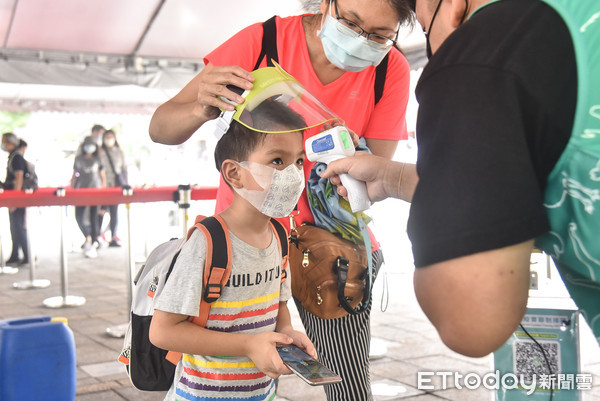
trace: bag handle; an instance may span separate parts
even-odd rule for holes
[[[372,258],[370,237],[366,225],[362,219],[357,218],[363,239],[367,256],[368,266],[368,273],[366,279],[362,302],[359,309],[353,309],[345,297],[345,290],[348,274],[349,267],[348,265],[349,261],[342,257],[338,257],[334,263],[333,269],[337,269],[338,283],[338,300],[341,306],[350,314],[358,314],[366,311],[370,303],[372,284]]]

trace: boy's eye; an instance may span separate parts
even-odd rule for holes
[[[296,164],[299,166],[303,166],[304,159],[302,158],[301,158],[297,160]]]
[[[281,165],[283,164],[283,160],[281,158],[277,158],[275,159],[270,163],[277,165]]]

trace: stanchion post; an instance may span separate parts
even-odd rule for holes
[[[187,237],[188,219],[189,221],[188,210],[190,208],[191,194],[191,185],[188,184],[184,185],[179,185],[178,188],[178,198],[177,196],[179,208],[183,210],[183,221],[182,225],[183,231],[183,237]]]
[[[133,294],[133,280],[135,276],[135,257],[133,247],[131,221],[131,207],[130,203],[126,203],[127,234],[128,264],[126,272],[127,280],[127,289],[128,293],[127,302],[127,308],[126,310],[128,316],[131,309]],[[118,325],[110,327],[105,330],[106,334],[111,337],[120,338],[124,337],[129,323],[123,323]],[[122,187],[123,196],[133,196],[133,189],[128,185]]]
[[[30,208],[25,208],[25,220],[28,227],[27,230],[28,254],[29,264],[30,267],[29,280],[17,282],[13,283],[13,289],[27,289],[46,288],[50,286],[50,280],[44,279],[36,279],[36,258],[34,250],[36,246],[32,240],[31,231],[31,219]]]
[[[68,206],[60,207],[60,259],[61,281],[61,295],[59,296],[48,298],[43,301],[43,305],[49,308],[59,308],[69,306],[80,306],[86,303],[86,298],[79,296],[72,296],[68,295],[68,282],[67,259],[65,240],[64,215],[66,214],[66,210]],[[66,192],[64,188],[57,188],[55,195],[59,197],[64,197]]]

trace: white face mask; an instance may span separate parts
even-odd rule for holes
[[[377,66],[385,56],[389,52],[390,48],[377,48],[370,45],[365,37],[356,35],[351,29],[345,26],[329,14],[327,14],[322,28],[318,34],[322,42],[324,51],[328,60],[337,67],[350,72],[358,72],[372,65]]]
[[[305,186],[303,170],[298,168],[293,164],[281,170],[255,162],[243,161],[238,164],[249,172],[256,182],[255,189],[250,184],[248,187],[238,188],[233,187],[234,191],[251,204],[262,213],[268,216],[278,218],[288,216],[294,209]]]
[[[104,144],[108,147],[111,148],[115,145],[116,141],[114,138],[108,138],[104,140]]]

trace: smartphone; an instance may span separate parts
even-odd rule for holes
[[[300,348],[294,345],[285,345],[283,346],[278,346],[277,350],[281,358],[288,368],[294,373],[307,383],[311,385],[320,385],[338,383],[342,381],[341,377],[313,358]]]

